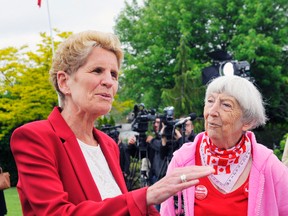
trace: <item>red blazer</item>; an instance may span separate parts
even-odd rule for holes
[[[55,107],[47,120],[37,121],[23,125],[14,131],[11,138],[11,149],[15,159],[18,171],[18,182],[17,187],[24,215],[35,215],[39,216],[56,215],[77,215],[81,216],[86,215],[103,215],[107,216],[112,215],[160,215],[154,207],[146,208],[146,192],[147,188],[143,188],[129,192],[127,190],[119,163],[119,150],[117,144],[106,134],[96,129],[93,132],[99,143],[107,161],[111,171],[123,194],[113,198],[102,200],[96,185],[93,179],[75,136],[61,115],[60,108]]]

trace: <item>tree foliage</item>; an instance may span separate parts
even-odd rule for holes
[[[122,79],[122,98],[131,98],[138,102],[142,102],[155,108],[171,103],[183,113],[189,111],[196,106],[200,108],[200,104],[192,106],[190,101],[195,99],[195,92],[201,92],[197,88],[202,89],[201,83],[192,80],[198,80],[201,76],[201,70],[211,61],[205,53],[217,49],[226,50],[233,54],[235,59],[240,61],[245,60],[251,63],[252,74],[256,79],[256,83],[268,101],[268,115],[277,121],[287,121],[287,103],[284,99],[287,94],[287,49],[287,39],[288,27],[287,12],[288,2],[283,0],[265,0],[261,1],[251,0],[230,1],[224,0],[189,0],[144,0],[144,6],[140,7],[136,0],[126,6],[118,17],[115,31],[120,37],[125,49],[124,75]],[[198,98],[204,95],[199,93]],[[186,83],[191,85],[182,86]],[[186,89],[185,94],[182,89]],[[174,97],[174,102],[170,100]]]
[[[18,49],[10,47],[0,50],[1,59],[0,60],[1,73],[0,90],[0,122],[1,128],[0,135],[0,139],[11,132],[15,128],[25,123],[36,120],[45,119],[52,109],[58,103],[57,99],[57,95],[49,81],[49,71],[52,59],[51,38],[44,33],[41,33],[42,39],[41,43],[37,45],[37,50],[34,52],[29,50],[28,46],[23,46]],[[63,39],[70,33],[59,33],[57,36]],[[54,44],[57,46],[59,41]]]

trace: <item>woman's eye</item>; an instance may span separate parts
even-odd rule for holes
[[[223,103],[223,106],[227,108],[232,108],[232,105],[228,103]]]
[[[101,73],[102,69],[100,68],[96,68],[91,72],[100,73]]]
[[[212,103],[215,102],[211,99],[208,99],[207,102],[208,103]]]
[[[117,81],[118,77],[118,73],[114,71],[111,72],[112,77],[114,77]]]

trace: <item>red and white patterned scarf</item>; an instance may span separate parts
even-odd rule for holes
[[[215,169],[215,173],[208,177],[216,186],[228,193],[230,192],[240,176],[244,170],[249,160],[251,153],[251,144],[249,138],[245,133],[241,138],[240,142],[233,147],[229,149],[225,150],[220,149],[212,143],[210,139],[207,135],[207,132],[203,136],[200,146],[200,154],[201,160],[203,165],[209,165]]]

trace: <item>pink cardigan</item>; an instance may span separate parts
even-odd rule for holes
[[[250,172],[249,183],[248,210],[247,216],[267,216],[288,215],[288,168],[272,153],[274,152],[263,145],[257,143],[254,134],[251,132],[247,132],[252,144],[253,158],[252,167]],[[186,143],[177,151],[175,151],[166,173],[170,173],[174,168],[191,165],[195,165],[195,154],[196,144],[202,137],[204,133],[200,133],[195,139],[193,143]],[[194,187],[192,187],[183,191],[185,216],[194,216]],[[164,216],[174,216],[175,214],[174,203],[173,198],[170,198],[161,204],[160,214]]]

